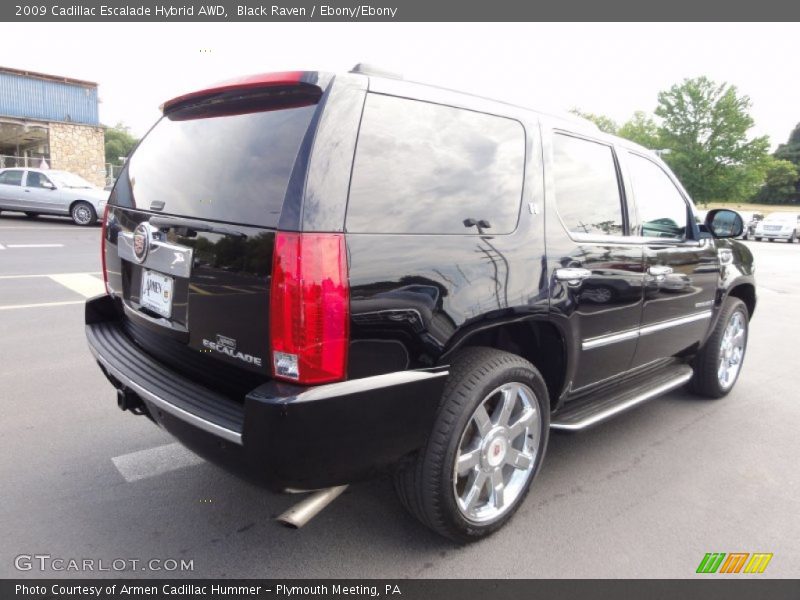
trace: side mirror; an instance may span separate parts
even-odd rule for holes
[[[717,209],[709,211],[705,220],[705,225],[709,232],[716,238],[734,238],[739,236],[743,233],[744,225],[742,218],[737,212],[726,209]]]
[[[51,190],[55,190],[56,186],[51,182],[47,181],[43,181],[42,183],[41,181],[41,187],[47,189]]]

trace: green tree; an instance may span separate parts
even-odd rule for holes
[[[618,129],[617,123],[612,119],[606,116],[583,111],[576,107],[570,110],[570,113],[588,120],[596,124],[601,131],[611,134],[616,134]]]
[[[671,151],[664,157],[696,201],[706,203],[711,200],[724,201],[740,201],[750,197],[757,189],[764,175],[769,144],[767,136],[748,138],[748,131],[754,124],[749,112],[751,104],[748,96],[738,94],[736,87],[726,83],[718,84],[703,76],[685,80],[658,94],[658,104],[655,114],[663,120],[658,132],[661,145]]]
[[[800,123],[798,123],[791,133],[788,142],[785,144],[780,144],[774,154],[775,158],[792,162],[796,166],[800,167]]]
[[[766,172],[765,179],[765,185],[777,189],[788,188],[793,192],[793,187],[798,175],[798,169],[792,162],[785,160],[779,160],[775,159],[769,166]]]
[[[119,157],[127,157],[138,141],[130,132],[129,128],[120,122],[113,127],[107,128],[105,132],[105,159],[107,163],[118,165],[122,163]]]
[[[774,204],[796,201],[798,197],[797,191],[797,183],[800,175],[798,167],[790,161],[770,157],[765,170],[764,183],[755,197],[755,201]]]
[[[798,123],[792,131],[786,144],[780,144],[774,154],[775,159],[791,162],[796,168],[798,173],[792,186],[793,189],[786,191],[782,194],[784,199],[780,201],[789,201],[800,202],[800,123]]]
[[[631,119],[624,123],[617,132],[617,135],[639,144],[650,149],[661,149],[661,142],[659,136],[659,129],[657,124],[653,118],[642,111],[636,111]]]

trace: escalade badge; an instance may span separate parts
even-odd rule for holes
[[[219,334],[217,334],[215,341],[203,339],[202,344],[207,351],[220,353],[258,367],[262,367],[262,361],[261,357],[254,356],[237,350],[237,341],[230,337]]]
[[[150,247],[150,231],[147,223],[140,223],[135,229],[133,235],[133,251],[135,259],[140,263],[144,262],[148,254]]]

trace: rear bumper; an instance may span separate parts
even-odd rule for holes
[[[142,400],[151,418],[187,446],[205,458],[239,474],[277,490],[296,489],[314,489],[347,483],[368,477],[422,446],[431,427],[447,375],[447,370],[404,371],[314,387],[305,387],[269,381],[240,398],[231,398],[193,382],[152,357],[125,334],[113,299],[109,295],[86,301],[86,333],[89,346],[99,365],[114,387],[132,392]]]

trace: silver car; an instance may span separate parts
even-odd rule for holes
[[[759,242],[763,237],[772,242],[778,239],[786,240],[789,244],[795,242],[800,236],[800,214],[784,212],[774,212],[769,214],[755,226],[754,239]]]
[[[0,210],[16,211],[23,212],[30,217],[35,217],[40,214],[69,215],[75,224],[84,226],[94,224],[104,211],[109,192],[98,188],[79,176],[66,171],[16,168],[0,169]]]

